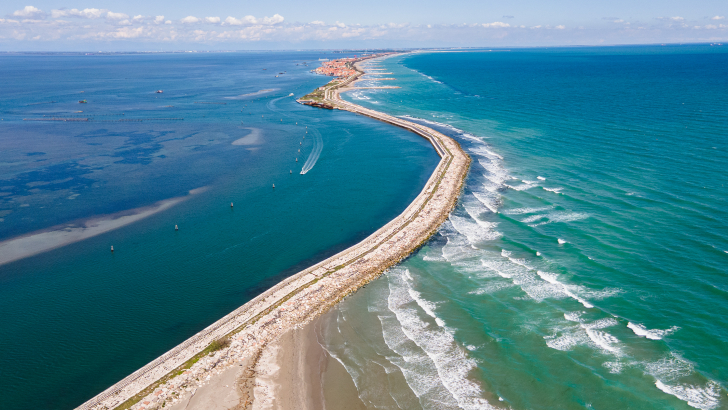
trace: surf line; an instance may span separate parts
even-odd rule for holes
[[[363,61],[390,57],[396,53],[386,53],[346,61],[348,77],[339,77],[298,101],[320,107],[347,111],[366,116],[407,129],[428,140],[440,157],[440,161],[420,193],[402,213],[362,241],[333,256],[287,278],[81,405],[78,409],[112,409],[121,406],[136,409],[140,402],[171,405],[189,398],[189,391],[201,386],[208,377],[249,360],[255,362],[267,345],[292,328],[302,326],[322,314],[422,246],[447,218],[456,204],[470,165],[471,159],[454,140],[428,127],[359,106],[342,100],[339,93],[357,89],[351,85],[365,73],[359,65]]]

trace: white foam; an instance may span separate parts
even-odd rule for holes
[[[613,318],[604,318],[588,323],[581,324],[586,329],[602,329],[618,325],[617,319]]]
[[[485,285],[473,291],[469,292],[469,294],[478,295],[495,293],[501,290],[513,287],[515,285],[506,281],[491,281]]]
[[[556,274],[540,271],[537,271],[537,275],[547,282],[551,284],[559,286],[560,290],[563,294],[576,300],[581,303],[584,307],[589,308],[595,307],[590,303],[581,297],[572,292],[571,288],[576,288],[573,286],[568,286],[558,281]]]
[[[621,373],[622,370],[624,366],[624,363],[620,361],[616,361],[612,362],[606,362],[602,365],[608,369],[610,373],[615,374]]]
[[[572,212],[556,212],[545,215],[541,215],[537,218],[533,217],[522,221],[522,222],[527,223],[533,222],[544,217],[548,218],[548,221],[538,223],[538,224],[529,225],[533,227],[553,223],[563,223],[581,220],[591,217],[588,213]]]
[[[606,332],[598,330],[586,328],[586,332],[590,339],[598,346],[602,349],[611,353],[618,354],[620,353],[620,349],[614,345],[619,342],[617,338]]]
[[[720,386],[715,382],[711,380],[704,387],[688,384],[668,385],[657,379],[655,383],[657,388],[666,393],[674,396],[686,402],[692,407],[707,410],[714,409],[720,405]]]
[[[546,281],[553,284],[561,284],[557,279],[556,274],[545,272],[538,270],[540,271],[537,271],[538,276],[545,280]]]
[[[542,180],[542,181],[547,179],[541,176],[537,176],[537,179]]]
[[[547,346],[553,349],[564,351],[570,350],[579,345],[583,345],[588,343],[589,339],[585,332],[577,327],[570,330],[562,331],[560,336],[556,334],[543,337],[546,341]]]
[[[483,193],[477,192],[473,192],[473,196],[477,198],[482,204],[488,208],[491,212],[496,213],[498,212],[499,199],[497,196],[489,195]]]
[[[581,323],[584,320],[580,317],[587,312],[581,311],[574,311],[572,312],[565,312],[564,315],[565,319],[570,321],[577,322]]]
[[[560,245],[562,245],[566,243],[567,243],[567,241],[560,238],[557,239],[557,240]]]
[[[548,216],[547,214],[536,214],[538,215],[533,215],[526,218],[520,221],[520,222],[524,223],[529,224],[538,220],[545,218],[549,217]]]
[[[475,244],[496,239],[500,237],[503,234],[492,229],[496,224],[482,221],[476,222],[475,220],[451,214],[449,219],[455,229],[460,233],[466,237],[471,244]]]
[[[657,329],[648,329],[644,326],[640,324],[629,322],[627,326],[629,328],[637,335],[641,337],[645,337],[649,339],[656,340],[660,340],[665,336],[673,333],[680,329],[676,325],[668,329],[663,330]]]
[[[415,290],[408,286],[408,292],[412,298],[420,307],[424,312],[436,320],[438,317],[435,312],[436,304],[433,302],[426,300],[422,298],[421,293]]]
[[[690,375],[694,370],[694,365],[690,362],[681,358],[676,353],[671,353],[670,355],[654,362],[643,363],[644,365],[645,373],[652,375],[655,378],[664,382],[671,382],[683,377]]]
[[[535,208],[531,207],[517,208],[503,211],[503,213],[509,215],[513,215],[528,214],[541,212],[550,210],[554,208],[554,206],[548,206],[544,207],[537,207]]]
[[[421,364],[425,359],[428,365],[418,367],[416,374],[417,378],[429,378],[435,375],[436,384],[444,386],[449,395],[438,394],[435,401],[433,396],[430,403],[423,403],[423,407],[451,408],[453,398],[457,406],[463,409],[491,409],[492,407],[481,395],[482,388],[468,378],[469,373],[476,367],[476,361],[466,355],[466,350],[457,343],[451,333],[442,327],[434,328],[426,322],[421,319],[411,302],[416,302],[408,290],[409,284],[401,280],[399,275],[388,275],[389,285],[388,308],[395,316],[404,335],[418,347],[427,356],[417,358],[417,362]],[[436,372],[426,373],[431,366],[435,368]],[[406,378],[409,384],[411,378]],[[418,397],[423,398],[421,393]],[[415,384],[419,382],[412,380]]]
[[[563,190],[563,187],[559,187],[553,188],[542,187],[544,190],[552,192],[559,194],[563,194],[559,191]]]
[[[522,183],[524,184],[517,185],[515,186],[507,184],[503,184],[507,187],[517,191],[522,191],[530,189],[535,187],[539,185],[532,183],[534,184],[528,183]]]

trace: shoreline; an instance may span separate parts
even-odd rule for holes
[[[338,109],[368,116],[409,130],[429,140],[441,159],[420,193],[401,214],[359,243],[284,280],[80,406],[79,409],[148,409],[177,404],[189,400],[199,391],[235,369],[255,366],[262,354],[271,354],[265,348],[290,330],[299,329],[327,311],[341,300],[404,259],[426,242],[447,218],[458,200],[471,160],[454,140],[430,128],[349,103],[340,98],[339,94],[356,88],[350,86],[364,74],[358,63],[391,55],[364,58],[352,61],[355,73],[345,78],[337,78],[312,93],[320,96],[320,101],[301,99],[301,103],[314,102],[325,108]],[[251,377],[247,377],[246,387],[238,386],[239,406],[246,409],[253,402],[249,394]],[[224,344],[212,343],[224,339]]]

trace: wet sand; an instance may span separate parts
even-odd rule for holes
[[[320,325],[326,316],[324,315],[301,328],[293,329],[286,333],[265,349],[256,369],[255,397],[253,410],[284,410],[289,409],[312,410],[326,409],[349,410],[363,410],[367,408],[360,399],[354,382],[343,366],[323,348],[319,342],[321,337]]]

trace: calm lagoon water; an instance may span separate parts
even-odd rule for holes
[[[89,218],[145,207],[173,197],[186,199],[171,208],[102,235],[0,266],[0,409],[69,409],[78,405],[291,274],[357,242],[400,213],[419,192],[439,160],[430,146],[416,135],[367,118],[298,105],[294,100],[329,80],[308,72],[331,53],[256,53],[87,56],[5,56],[0,63],[0,241]],[[48,118],[89,119],[85,121],[23,121]]]

